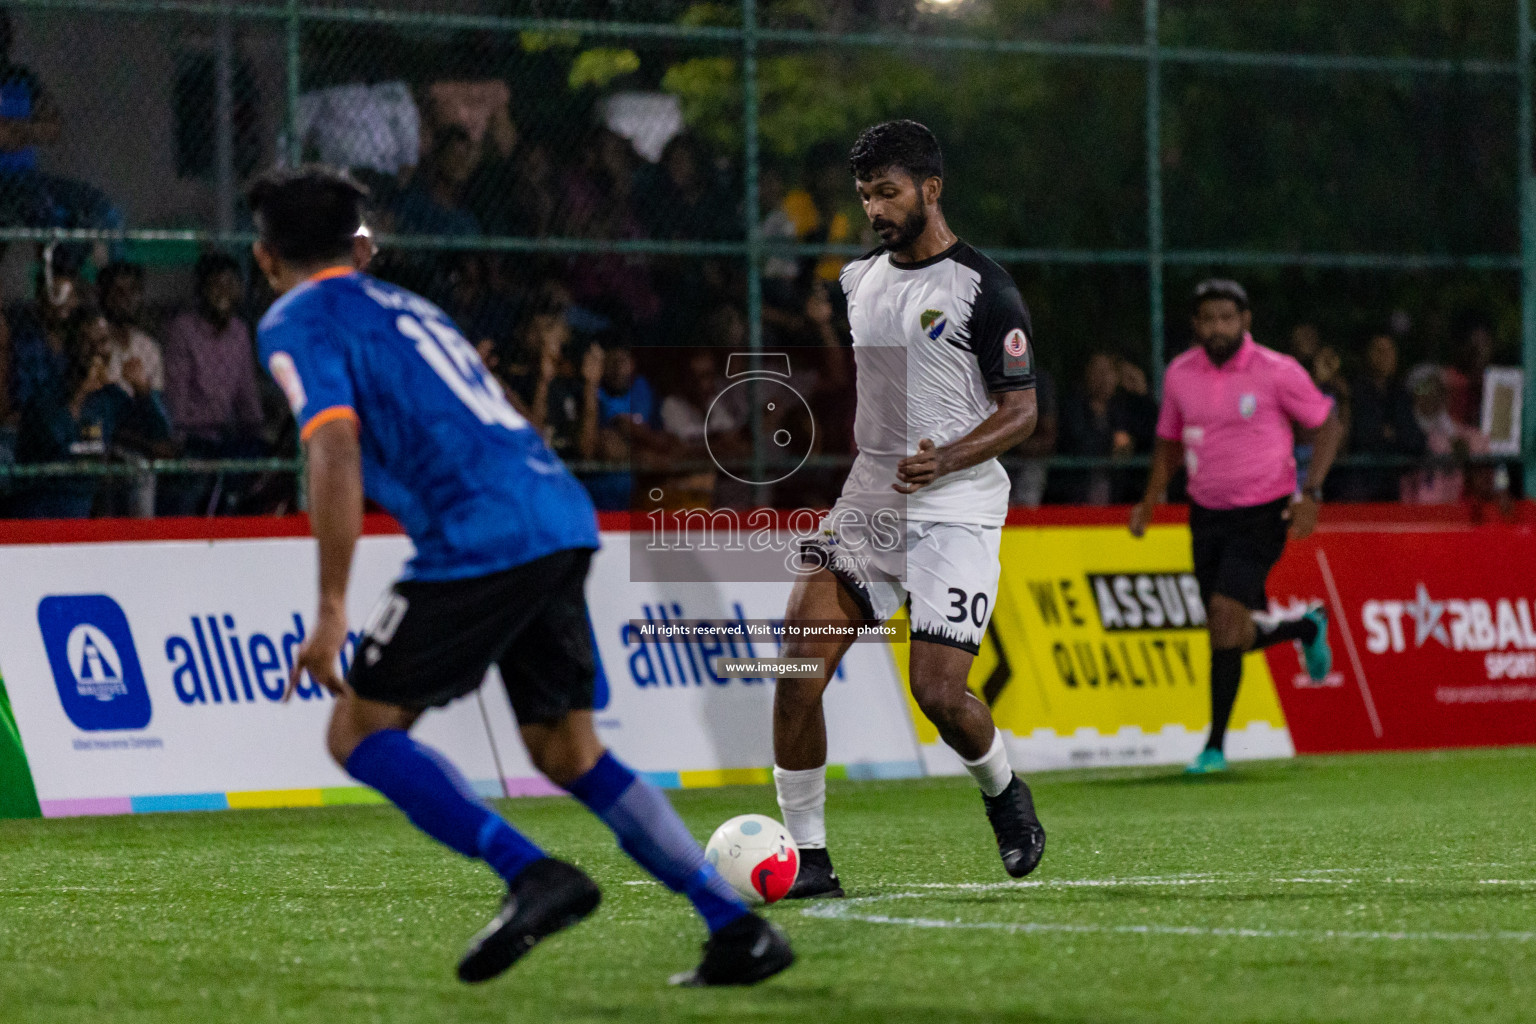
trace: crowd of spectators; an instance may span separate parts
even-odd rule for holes
[[[294,425],[255,362],[250,319],[264,301],[239,260],[222,252],[205,253],[194,266],[188,295],[175,309],[146,310],[142,267],[113,261],[91,276],[52,249],[37,271],[32,298],[7,305],[0,320],[0,464],[115,464],[116,472],[24,476],[0,484],[0,514],[16,517],[79,517],[91,515],[198,515],[289,510],[295,501],[291,479],[280,473],[197,471],[156,475],[147,471],[146,459],[226,460],[293,453]],[[581,474],[598,507],[746,505],[762,495],[720,466],[746,465],[754,453],[745,391],[729,388],[728,355],[746,345],[747,325],[739,307],[724,299],[701,315],[686,345],[641,344],[633,322],[580,304],[565,276],[549,273],[527,286],[517,302],[497,283],[509,264],[480,252],[448,257],[444,301],[508,396],[562,457],[576,465],[602,464]],[[1357,369],[1305,323],[1293,332],[1287,346],[1335,401],[1348,430],[1348,453],[1372,456],[1377,465],[1341,465],[1330,479],[1331,498],[1435,504],[1495,494],[1496,473],[1472,458],[1490,450],[1480,422],[1482,384],[1493,346],[1487,323],[1468,318],[1457,328],[1453,362],[1400,369],[1398,338],[1388,329],[1369,335],[1359,348]],[[1077,384],[1060,389],[1049,370],[1039,369],[1039,421],[1033,437],[1007,456],[1015,503],[1119,504],[1136,499],[1153,441],[1158,409],[1144,369],[1125,356],[1103,348],[1089,353]],[[770,346],[791,354],[790,382],[813,408],[817,455],[852,454],[853,363],[841,311],[812,258],[786,283],[795,299],[764,311]],[[769,491],[769,500],[788,505],[825,504],[835,498],[842,473],[834,458],[801,471]]]
[[[746,261],[731,256],[641,255],[626,251],[535,253],[475,245],[480,236],[710,242],[743,237],[738,170],[688,133],[674,133],[651,153],[599,116],[574,139],[520,130],[504,82],[342,85],[304,96],[299,127],[309,155],[348,165],[373,193],[369,225],[377,233],[431,236],[432,244],[385,247],[370,271],[427,295],[454,318],[513,402],[566,461],[605,467],[581,474],[599,507],[831,503],[852,450],[853,368],[838,276],[850,246],[872,245],[839,151],[813,152],[800,169],[766,166],[760,177],[759,229],[770,242],[799,243],[810,256],[775,251],[761,265],[763,347],[790,353],[789,383],[809,404],[815,428],[786,419],[791,409],[753,416],[742,389],[731,389],[727,355],[748,345]],[[294,454],[294,425],[254,358],[252,324],[269,297],[242,255],[203,253],[179,304],[145,306],[145,270],[103,249],[64,245],[41,254],[31,298],[8,305],[0,322],[0,464],[113,463],[113,472],[0,477],[0,514],[14,516],[197,515],[290,510],[296,501],[292,475],[195,466],[192,472],[151,473],[148,459],[230,460]],[[1386,330],[1361,341],[1357,368],[1309,324],[1297,325],[1287,346],[1337,404],[1349,428],[1349,451],[1397,463],[1338,469],[1329,484],[1335,498],[1438,503],[1492,492],[1494,474],[1466,462],[1489,449],[1477,418],[1493,337],[1487,323],[1469,318],[1457,326],[1453,364],[1399,371],[1398,336]],[[1069,386],[1038,366],[1039,419],[1034,436],[1007,456],[1015,503],[1125,504],[1139,495],[1158,413],[1146,368],[1112,348],[1092,349]],[[36,148],[58,138],[58,118],[37,78],[9,60],[10,22],[0,11],[0,223],[111,227],[122,222],[101,192],[37,172]],[[775,432],[813,435],[815,460],[766,492],[742,481],[754,458],[753,419]],[[1072,339],[1052,339],[1041,348],[1075,363]]]
[[[1485,378],[1494,351],[1493,325],[1475,313],[1460,314],[1452,328],[1451,361],[1444,365],[1426,361],[1402,371],[1397,333],[1388,326],[1367,335],[1359,348],[1358,369],[1347,373],[1347,359],[1335,347],[1324,343],[1315,325],[1304,323],[1293,328],[1289,350],[1308,370],[1321,390],[1332,397],[1348,432],[1345,453],[1374,457],[1380,466],[1343,466],[1332,474],[1328,489],[1332,498],[1354,501],[1400,501],[1411,504],[1439,504],[1467,497],[1489,498],[1508,486],[1492,467],[1469,465],[1469,460],[1490,453],[1490,438],[1484,433],[1482,415]],[[1298,461],[1304,461],[1308,452],[1298,448]],[[1418,462],[1420,466],[1403,467],[1403,462]]]
[[[154,475],[149,459],[221,460],[292,454],[294,425],[255,362],[251,322],[264,300],[238,258],[206,252],[193,267],[189,292],[176,308],[147,310],[142,267],[112,261],[92,275],[52,247],[39,265],[31,298],[7,305],[0,320],[0,464],[114,464],[114,473],[54,471],[0,482],[0,516],[198,515],[289,510],[295,501],[291,478],[282,473],[197,471]],[[742,389],[730,390],[727,356],[745,347],[748,326],[739,306],[723,288],[678,345],[644,340],[634,320],[578,301],[570,278],[541,261],[539,279],[507,288],[515,259],[463,251],[446,257],[442,300],[510,398],[562,457],[576,465],[602,464],[581,476],[599,507],[746,505],[763,496],[728,469],[752,459],[751,418]],[[1286,345],[1334,400],[1349,432],[1346,453],[1371,456],[1377,464],[1340,466],[1329,481],[1330,496],[1340,500],[1440,503],[1495,495],[1496,473],[1473,458],[1490,450],[1479,419],[1493,336],[1487,323],[1470,317],[1457,326],[1453,362],[1400,368],[1398,338],[1388,329],[1369,335],[1352,361],[1303,323]],[[1039,368],[1039,421],[1033,437],[1007,456],[1015,503],[1119,504],[1136,499],[1153,441],[1158,409],[1145,370],[1122,354],[1102,348],[1089,353],[1077,384],[1060,389],[1049,370]],[[851,455],[854,368],[837,290],[820,278],[820,259],[811,258],[763,284],[784,286],[763,317],[768,346],[791,354],[790,382],[813,409],[817,455]],[[823,505],[835,498],[842,472],[836,458],[806,468],[767,493],[779,505]]]
[[[1500,472],[1477,457],[1490,454],[1490,442],[1482,423],[1484,380],[1494,350],[1494,331],[1486,318],[1463,313],[1453,325],[1450,363],[1422,362],[1404,373],[1400,366],[1400,331],[1385,327],[1361,338],[1358,348],[1343,351],[1324,342],[1316,324],[1300,323],[1279,347],[1296,358],[1334,403],[1347,431],[1343,463],[1328,478],[1328,497],[1335,500],[1437,504],[1498,497],[1509,485]],[[1039,417],[1035,435],[1012,453],[1013,503],[1030,506],[1043,502],[1100,505],[1131,503],[1139,498],[1146,475],[1139,462],[1120,468],[1116,463],[1152,452],[1158,410],[1144,370],[1132,360],[1106,349],[1089,353],[1079,383],[1061,400],[1049,370],[1039,370]],[[1311,448],[1299,442],[1296,451],[1298,466],[1304,470]],[[1046,456],[1076,457],[1058,458],[1047,474]]]
[[[10,13],[0,8],[0,225],[35,228],[110,229],[123,227],[122,211],[97,187],[82,181],[44,171],[40,165],[40,151],[60,143],[64,130],[59,109],[41,79],[29,67],[13,60],[14,28]]]
[[[195,266],[193,294],[163,325],[145,309],[143,267],[110,261],[91,279],[50,246],[37,271],[32,299],[7,305],[0,317],[0,463],[57,465],[56,475],[19,477],[0,484],[0,515],[64,518],[104,514],[143,516],[273,510],[292,498],[269,500],[272,482],[250,474],[156,474],[149,471],[148,459],[254,458],[271,452],[283,425],[263,400],[248,323],[243,313],[246,291],[242,266],[226,254],[206,253]],[[104,463],[119,471],[108,475],[98,470]],[[70,463],[80,465],[81,473],[67,473]]]

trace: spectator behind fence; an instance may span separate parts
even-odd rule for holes
[[[478,347],[487,344],[502,348],[513,340],[516,330],[516,311],[511,301],[492,287],[492,272],[487,257],[479,253],[458,253],[453,257],[449,280],[448,312],[464,333],[465,337]]]
[[[632,162],[633,151],[627,140],[602,127],[589,138],[581,166],[566,173],[563,208],[567,219],[566,231],[572,235],[619,239],[641,239],[646,234],[629,201],[634,173]],[[567,279],[575,300],[612,318],[634,325],[649,325],[657,320],[664,308],[653,281],[647,256],[612,252],[577,254],[571,258]]]
[[[450,125],[437,132],[433,148],[425,166],[399,198],[395,212],[396,230],[403,234],[459,236],[480,234],[480,224],[464,203],[465,186],[476,166],[477,151],[467,131],[456,125]]]
[[[240,266],[231,256],[212,252],[200,258],[194,270],[194,304],[167,324],[164,354],[166,407],[178,435],[190,444],[219,445],[228,440],[259,437],[263,423],[250,330],[245,321],[235,314],[245,290]]]
[[[743,487],[724,486],[717,496],[715,465],[749,457],[753,446],[747,432],[748,417],[744,389],[727,390],[728,382],[719,368],[724,361],[709,347],[687,350],[681,377],[661,403],[659,417],[662,430],[674,441],[672,474],[663,482],[661,504],[667,507],[710,507],[717,503],[723,507],[736,503],[733,499],[742,497]]]
[[[122,215],[102,192],[87,183],[44,173],[38,169],[38,147],[56,144],[64,134],[60,113],[34,72],[10,58],[15,35],[9,12],[0,8],[0,225],[89,229],[122,228]]]
[[[93,312],[79,312],[72,317],[67,332],[68,367],[59,382],[33,396],[22,413],[18,433],[16,457],[19,463],[102,462],[121,443],[144,448],[169,437],[171,427],[142,360],[131,356],[121,365],[121,377],[126,388],[111,381],[111,339],[108,321]],[[33,479],[21,487],[11,501],[10,514],[20,518],[78,518],[90,516],[102,477],[81,475]]]
[[[109,325],[108,380],[126,390],[131,390],[125,368],[130,361],[137,361],[154,392],[164,392],[164,373],[162,353],[159,345],[144,328],[144,271],[140,265],[116,261],[103,268],[97,280],[100,307]],[[144,518],[153,516],[157,483],[155,475],[146,468],[132,477],[113,477],[105,483],[106,513]],[[164,445],[157,451],[143,450],[140,454],[171,454]]]
[[[1317,326],[1310,322],[1301,322],[1293,327],[1289,337],[1288,351],[1310,374],[1313,370],[1313,362],[1322,345],[1321,335]]]
[[[759,179],[759,209],[760,219],[759,236],[766,243],[792,244],[800,239],[800,230],[794,217],[786,205],[787,191],[781,173],[774,168],[762,168]],[[762,260],[762,280],[765,320],[771,323],[778,317],[794,316],[800,298],[798,283],[801,273],[801,261],[792,256],[776,255]]]
[[[126,386],[123,367],[129,359],[138,359],[153,390],[164,391],[165,377],[161,347],[145,329],[143,324],[144,272],[142,267],[133,263],[116,262],[106,265],[98,276],[97,285],[100,308],[109,325],[108,378],[113,383]]]
[[[876,244],[868,235],[868,222],[859,209],[855,195],[848,185],[847,157],[837,147],[823,147],[811,157],[811,185],[809,193],[796,191],[786,197],[786,207],[796,216],[806,240],[837,245],[866,242]],[[847,260],[845,255],[829,253],[815,263],[815,276],[829,284],[836,283]],[[808,226],[805,220],[807,216],[814,218]],[[811,202],[807,211],[805,199]],[[866,237],[859,236],[862,229]]]
[[[332,166],[391,177],[409,173],[419,162],[421,131],[420,114],[409,86],[401,81],[370,83],[351,83],[303,93],[298,98],[294,119],[301,150],[307,158]],[[279,150],[286,157],[286,138]]]
[[[1140,365],[1122,355],[1117,361],[1119,387],[1125,413],[1128,417],[1129,429],[1136,442],[1138,453],[1149,453],[1154,442],[1156,423],[1159,411],[1158,404],[1151,395],[1147,375]]]
[[[246,458],[265,455],[261,402],[249,327],[236,313],[245,288],[239,263],[221,252],[202,255],[194,270],[194,306],[174,318],[167,327],[164,355],[166,383],[165,403],[184,457],[201,459]],[[184,475],[162,480],[157,508],[161,515],[205,514],[239,495],[240,486],[229,487],[215,475]]]
[[[491,146],[466,186],[466,204],[484,231],[490,234],[523,237],[537,237],[555,234],[559,207],[558,181],[553,156],[545,142],[531,139],[518,142],[515,149],[502,153],[497,142],[498,134],[493,130],[489,136]]]
[[[458,125],[449,125],[436,133],[432,152],[396,201],[393,210],[393,228],[399,234],[459,237],[480,235],[480,225],[464,201],[466,185],[475,167],[477,151],[468,133]],[[442,305],[450,303],[452,263],[441,254],[423,250],[405,250],[394,254],[392,261],[398,269],[392,279]]]
[[[1468,428],[1480,429],[1482,421],[1482,400],[1485,373],[1491,362],[1495,342],[1492,323],[1480,313],[1468,312],[1459,315],[1454,326],[1453,365],[1442,369],[1446,392],[1447,411],[1456,422]]]
[[[51,253],[37,277],[34,301],[9,307],[0,325],[0,349],[8,350],[9,373],[4,396],[0,398],[0,409],[9,409],[0,422],[13,421],[38,393],[60,387],[69,364],[68,325],[81,306],[85,295],[77,272],[65,266],[54,266]]]
[[[1465,492],[1464,466],[1468,457],[1488,453],[1488,441],[1480,432],[1456,421],[1448,411],[1444,369],[1424,363],[1408,374],[1407,384],[1412,400],[1414,418],[1425,438],[1427,456],[1436,463],[1402,477],[1401,499],[1408,504],[1439,504],[1457,502]]]
[[[604,462],[628,464],[631,468],[644,468],[665,455],[672,443],[659,430],[659,409],[654,390],[646,377],[637,373],[632,352],[620,344],[604,349],[602,375],[598,392],[599,424],[596,458]],[[597,507],[602,510],[625,510],[631,507],[633,476],[631,471],[617,471],[589,475],[584,481]]]
[[[740,351],[746,347],[749,337],[749,326],[741,309],[733,303],[727,302],[717,306],[706,314],[698,324],[696,345],[719,348],[729,351]]]
[[[1096,457],[1128,458],[1139,451],[1150,450],[1151,438],[1145,431],[1146,423],[1138,420],[1135,399],[1119,388],[1120,373],[1117,358],[1109,352],[1099,351],[1091,355],[1085,367],[1082,387],[1062,406],[1059,451],[1065,455]],[[1139,473],[1100,467],[1059,472],[1060,495],[1068,502],[1096,505],[1135,502],[1140,488]]]
[[[1055,453],[1060,440],[1060,414],[1054,377],[1042,364],[1035,368],[1037,417],[1035,429],[1027,439],[1007,454],[1024,459],[1013,471],[1009,503],[1035,509],[1043,502],[1048,484],[1048,458]]]
[[[648,186],[638,198],[640,215],[645,218],[648,232],[652,237],[687,240],[732,238],[741,236],[740,219],[730,197],[694,140],[687,136],[679,136],[667,144],[658,168],[649,177]]]
[[[593,344],[584,350],[579,367],[573,369],[565,356],[573,335],[562,309],[546,306],[531,313],[520,333],[522,366],[510,371],[506,381],[531,423],[539,430],[552,449],[567,461],[590,460],[597,449],[598,421],[598,388],[602,373],[603,357],[601,348]]]
[[[1353,453],[1382,457],[1422,457],[1427,442],[1414,414],[1414,403],[1398,372],[1399,359],[1397,343],[1390,334],[1381,331],[1371,337],[1366,347],[1366,371],[1355,378],[1349,389],[1352,397],[1349,448]],[[1340,497],[1352,501],[1394,501],[1400,498],[1401,469],[1386,467],[1362,467],[1338,471]]]

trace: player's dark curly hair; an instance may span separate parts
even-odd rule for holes
[[[859,136],[851,150],[849,160],[854,177],[862,181],[872,180],[882,172],[895,168],[903,170],[919,185],[930,177],[943,177],[943,159],[938,140],[927,127],[915,121],[903,119],[881,123],[865,129]]]
[[[274,170],[260,177],[247,192],[247,200],[261,240],[266,248],[285,262],[304,267],[345,258],[353,252],[353,239],[361,225],[368,191],[345,171],[319,165],[308,165],[292,170]]]

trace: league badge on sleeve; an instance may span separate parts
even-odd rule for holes
[[[291,356],[284,352],[277,352],[272,355],[269,361],[269,369],[273,377],[285,395],[294,414],[298,415],[307,403],[307,396],[296,366]]]
[[[1003,370],[1004,376],[1022,376],[1032,373],[1032,362],[1027,335],[1022,328],[1014,328],[1005,337],[1003,345],[1004,353]]]

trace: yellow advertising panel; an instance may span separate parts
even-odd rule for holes
[[[994,614],[968,681],[973,692],[987,703],[1022,763],[1036,767],[1167,762],[1185,759],[1198,748],[1209,725],[1209,652],[1204,609],[1194,577],[1187,526],[1154,527],[1139,541],[1121,527],[1004,527],[1001,549],[1002,573]],[[1272,679],[1262,654],[1245,658],[1243,680],[1229,731],[1228,752],[1235,756],[1285,756],[1293,752]],[[919,740],[926,747],[942,746],[937,733],[909,697],[908,702]],[[906,649],[893,648],[903,680],[907,680]]]

